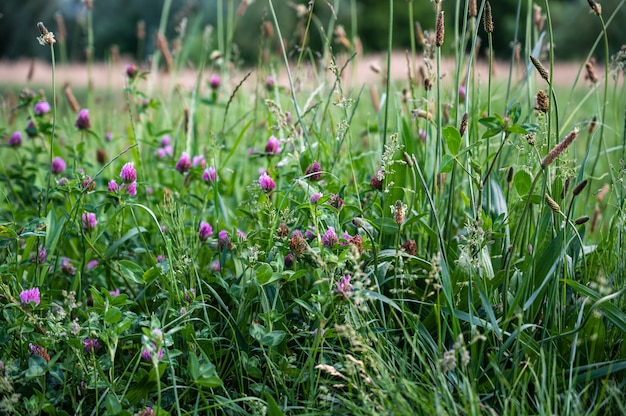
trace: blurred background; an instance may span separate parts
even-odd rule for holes
[[[273,26],[267,0],[172,0],[165,33],[171,49],[175,52],[184,40],[186,53],[185,62],[192,64],[200,59],[203,34],[209,29],[211,49],[218,49],[232,37],[233,53],[231,59],[241,64],[254,64],[259,59],[260,43],[270,41],[270,49],[279,49],[277,33],[267,33]],[[366,52],[386,51],[389,14],[389,2],[381,0],[296,0],[290,1],[274,0],[284,40],[290,53],[299,52],[308,15],[302,12],[312,3],[314,17],[311,21],[308,58],[313,59],[320,54],[328,21],[335,16],[345,32],[345,38],[334,36],[333,47]],[[49,50],[39,46],[35,38],[39,35],[36,23],[41,20],[56,35],[58,42],[57,62],[85,62],[88,42],[88,25],[87,0],[0,0],[0,60],[31,58],[49,59]],[[106,60],[119,55],[140,62],[145,61],[154,51],[164,0],[92,0],[94,60]],[[591,48],[600,32],[599,20],[590,14],[587,0],[551,0],[550,4],[557,58],[563,60],[579,59]],[[505,59],[510,57],[515,33],[518,0],[496,0],[491,2],[495,24],[494,45],[496,58]],[[396,0],[394,12],[394,48],[402,50],[410,48],[410,29],[409,0]],[[413,2],[413,17],[425,31],[434,30],[435,18],[432,1],[420,0]],[[614,53],[626,40],[623,24],[626,20],[626,8],[621,8],[609,28],[610,50]],[[447,39],[452,39],[455,1],[444,1]],[[523,0],[517,41],[523,43],[525,38],[523,31],[531,5]],[[605,0],[601,2],[605,21],[613,12],[621,0]],[[360,45],[354,43],[355,35],[360,39]],[[602,53],[597,53],[596,59],[602,60]],[[443,45],[451,49],[451,41]]]

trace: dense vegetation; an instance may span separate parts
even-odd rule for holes
[[[3,199],[0,203],[0,411],[4,414],[140,414],[623,414],[625,410],[626,329],[625,284],[626,167],[624,69],[626,51],[610,48],[606,28],[612,21],[593,0],[579,10],[602,27],[599,44],[586,53],[603,57],[601,65],[585,59],[569,89],[556,89],[550,10],[523,17],[525,40],[510,66],[525,68],[520,79],[501,81],[477,76],[475,52],[479,33],[489,50],[499,21],[488,2],[452,2],[458,13],[428,12],[433,28],[407,54],[409,81],[395,84],[382,70],[380,82],[363,88],[343,81],[363,57],[334,52],[327,41],[321,51],[325,65],[308,65],[304,59],[316,52],[305,47],[291,57],[285,48],[277,56],[271,39],[287,37],[269,0],[265,36],[254,75],[232,70],[235,53],[229,46],[216,55],[211,32],[199,44],[181,35],[181,50],[170,57],[155,54],[152,74],[127,66],[125,91],[87,91],[80,107],[52,81],[45,88],[8,86],[0,120],[0,176]],[[174,78],[191,50],[200,51],[197,83],[192,90],[158,88],[157,68],[166,60]],[[333,18],[324,29],[337,43],[353,45],[356,39],[337,30]],[[441,55],[445,47],[454,53],[456,70],[442,79]],[[40,41],[55,63],[58,44],[42,24]],[[235,17],[218,23],[228,34],[235,26]],[[169,12],[164,8],[160,31],[165,34]],[[388,44],[393,44],[394,28],[388,26]],[[418,71],[417,46],[424,50]],[[304,8],[303,21],[315,20]]]

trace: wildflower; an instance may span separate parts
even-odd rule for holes
[[[82,109],[79,113],[75,125],[78,129],[83,130],[89,129],[91,128],[91,124],[89,114],[89,110],[87,109]]]
[[[96,213],[86,212],[82,215],[83,228],[88,232],[94,230],[97,224]]]
[[[46,362],[50,362],[50,357],[45,348],[44,347],[35,345],[31,343],[29,343],[29,347],[32,355],[36,355],[42,357]]]
[[[151,330],[150,334],[151,338],[157,342],[157,343],[161,343],[163,340],[163,335],[162,330],[158,328],[155,328]]]
[[[313,226],[309,226],[305,231],[304,238],[305,236],[306,240],[310,241],[312,240],[317,236],[315,228]]]
[[[64,256],[61,262],[61,270],[65,273],[69,275],[74,276],[76,273],[76,269],[71,263],[70,259]]]
[[[342,198],[337,194],[331,194],[329,200],[329,204],[338,210],[340,210],[343,206],[344,202]]]
[[[284,265],[286,268],[290,268],[294,263],[295,262],[295,258],[294,254],[290,253],[284,258]]]
[[[41,244],[38,248],[37,254],[32,258],[32,262],[43,263],[46,261],[47,257],[47,252],[46,248],[42,245]]]
[[[321,168],[320,164],[316,161],[315,161],[310,165],[308,166],[305,172],[305,176],[306,176],[312,181],[316,181],[320,180],[322,175],[321,172]]]
[[[272,91],[275,85],[275,80],[272,76],[268,76],[266,79],[265,83],[265,87],[267,91]]]
[[[237,229],[236,233],[238,238],[241,240],[246,240],[247,236],[246,233],[241,230]]]
[[[211,76],[209,82],[211,89],[216,90],[220,87],[221,81],[220,77],[218,75],[214,74],[212,75]]]
[[[551,164],[555,159],[567,149],[576,138],[578,134],[578,128],[574,128],[569,134],[548,153],[543,159],[541,163],[541,167],[545,168]]]
[[[40,32],[40,36],[36,38],[41,46],[49,45],[53,45],[56,41],[53,32],[48,31],[44,24],[42,22],[38,22],[37,25]]]
[[[289,232],[289,229],[287,225],[283,222],[281,222],[278,227],[277,232],[278,236],[282,238],[287,236]]]
[[[164,135],[160,142],[161,147],[164,148],[171,145],[171,136],[169,135]]]
[[[436,45],[437,47],[441,47],[443,45],[444,41],[444,33],[445,29],[444,18],[444,12],[440,11],[437,17],[436,24]]]
[[[318,329],[317,328],[313,330],[313,336],[316,337],[318,333]],[[325,333],[325,329],[323,327],[320,332],[321,336],[323,337]]]
[[[335,292],[341,295],[343,300],[345,300],[349,297],[353,287],[350,282],[351,278],[351,274],[346,274],[337,282],[337,286],[335,290]]]
[[[129,195],[133,197],[136,196],[137,192],[137,184],[138,183],[134,182],[130,184],[129,183],[126,189],[127,189],[128,196]]]
[[[209,223],[202,221],[199,227],[199,229],[198,233],[200,241],[204,242],[205,241],[211,236],[213,231],[211,226]]]
[[[464,101],[465,103],[466,95],[467,91],[465,85],[460,85],[458,89],[458,92],[459,102],[463,103]]]
[[[120,295],[120,291],[119,288],[114,289],[116,290],[109,291],[109,295],[112,297],[116,297]]]
[[[273,179],[265,172],[259,177],[259,185],[262,190],[266,192],[268,192],[273,191],[276,187],[276,185]]]
[[[118,185],[114,179],[112,179],[108,184],[108,191],[110,192],[117,193],[119,189]]]
[[[95,188],[95,182],[93,181],[92,180],[90,176],[86,176],[82,183],[82,187],[88,191],[93,191]]]
[[[99,264],[98,260],[92,260],[87,263],[87,268],[88,270],[92,270],[94,268]]]
[[[547,113],[549,108],[549,100],[547,95],[543,90],[539,90],[536,95],[535,98],[535,106],[534,108],[539,111],[545,113]]]
[[[163,355],[163,351],[160,347],[157,352],[157,347],[155,343],[152,344],[152,348],[145,348],[142,350],[141,357],[146,361],[152,361],[152,358],[155,353],[156,355],[157,361],[161,359]]]
[[[210,270],[216,273],[220,272],[221,270],[221,265],[219,261],[213,261],[210,266]]]
[[[126,74],[128,77],[131,80],[135,78],[138,72],[136,65],[130,64],[126,67]]]
[[[46,114],[49,113],[49,112],[51,108],[49,103],[43,100],[34,105],[34,112],[36,116],[41,116]]]
[[[225,248],[229,250],[232,249],[232,243],[229,238],[228,233],[226,230],[221,230],[218,234],[218,248],[223,249],[221,248]]]
[[[401,246],[402,249],[409,254],[413,256],[417,255],[417,249],[415,240],[411,239],[409,239],[404,242]]]
[[[166,259],[164,258],[167,258],[162,255],[157,255],[156,258],[156,263],[160,263],[164,260]]]
[[[22,142],[22,135],[19,131],[15,131],[11,136],[8,142],[9,146],[13,147],[17,147],[21,146]]]
[[[191,169],[191,161],[189,155],[185,152],[183,152],[175,167],[177,171],[183,174]]]
[[[268,140],[268,141],[265,147],[265,153],[272,155],[276,155],[276,154],[280,153],[280,143],[278,139],[273,134]]]
[[[127,162],[122,168],[120,172],[120,177],[124,183],[131,183],[136,181],[137,179],[137,172],[134,166],[133,162]]]
[[[195,299],[196,295],[195,289],[191,288],[192,289],[185,289],[184,295],[187,302],[190,303]]]
[[[192,160],[192,167],[200,166],[204,168],[206,165],[206,161],[203,155],[197,155],[199,156],[194,156]]]
[[[300,230],[294,230],[289,241],[289,246],[297,256],[302,256],[306,251],[307,245],[304,239]]]
[[[38,130],[33,121],[34,120],[29,120],[25,129],[25,131],[30,138],[36,137],[38,133]]]
[[[87,353],[91,353],[96,351],[99,347],[99,343],[98,339],[94,338],[87,338],[83,340],[84,348],[85,352]]]
[[[338,242],[338,238],[335,232],[334,227],[329,227],[326,233],[322,236],[321,241],[322,241],[322,245],[326,247],[331,248]]]
[[[492,13],[491,6],[489,1],[486,1],[484,7],[483,20],[483,24],[485,32],[490,33],[494,32],[494,26]]]
[[[38,287],[37,287],[22,291],[19,296],[21,301],[24,305],[26,305],[32,302],[34,302],[37,307],[40,303],[40,292]]]
[[[113,133],[109,132],[106,132],[104,136],[105,140],[108,142],[112,141],[114,137]]]
[[[138,416],[155,416],[155,412],[154,411],[150,406],[146,406],[146,408],[141,412],[140,412]]]
[[[52,162],[51,169],[52,173],[54,174],[58,174],[62,172],[66,169],[66,164],[62,158],[60,157],[55,157]]]
[[[60,186],[60,187],[69,185],[69,179],[66,177],[61,177],[57,182],[58,186]]]
[[[216,170],[213,166],[206,168],[203,173],[202,178],[205,182],[209,182],[214,183],[217,179],[217,175]]]
[[[317,204],[319,200],[322,196],[322,193],[316,192],[317,193],[313,193],[310,197],[310,202],[313,204]]]
[[[378,169],[377,173],[371,178],[370,182],[370,186],[375,190],[382,190],[383,188],[384,174],[382,170],[383,169]]]
[[[395,222],[399,225],[402,225],[405,219],[405,215],[406,207],[402,202],[401,200],[397,200],[394,206],[391,206],[391,210],[394,222]]]
[[[427,132],[425,130],[421,129],[419,129],[418,132],[419,137],[422,139],[422,142],[426,142],[427,136]]]

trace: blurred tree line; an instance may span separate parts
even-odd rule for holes
[[[182,40],[186,48],[185,60],[197,61],[202,50],[202,37],[206,27],[211,26],[212,49],[217,49],[232,40],[234,58],[250,63],[255,62],[259,55],[260,44],[277,52],[280,46],[275,29],[270,39],[267,25],[273,20],[266,0],[172,0],[166,32],[166,36],[175,52]],[[299,52],[306,26],[310,23],[308,45],[310,52],[308,58],[313,58],[321,52],[329,21],[335,18],[345,31],[345,38],[335,36],[332,45],[336,48],[354,49],[354,34],[359,36],[364,52],[386,50],[389,18],[389,2],[381,0],[274,0],[281,31],[289,52],[293,55]],[[85,61],[87,45],[87,13],[84,0],[0,0],[0,55],[0,59],[15,59],[25,57],[40,57],[48,60],[49,51],[39,46],[35,39],[39,35],[35,24],[41,20],[59,38],[59,61]],[[93,0],[94,55],[96,59],[110,58],[112,49],[141,62],[153,53],[164,0]],[[554,0],[550,2],[557,59],[581,58],[590,50],[601,29],[598,19],[589,13],[589,6],[586,0]],[[395,0],[393,17],[394,31],[394,46],[399,49],[410,48],[410,26],[417,20],[425,31],[434,31],[435,19],[432,1],[413,0],[413,20],[409,14],[409,0]],[[504,59],[509,58],[514,40],[518,0],[491,0],[495,26],[494,43],[496,57]],[[626,8],[621,8],[609,30],[611,52],[617,51],[626,40],[626,34],[621,26],[626,20]],[[443,3],[446,14],[446,49],[451,49],[456,1],[448,0]],[[528,0],[520,0],[521,9],[517,42],[524,42],[527,15],[532,6]],[[605,20],[612,14],[621,0],[602,0],[602,7]],[[313,18],[309,21],[305,12],[308,7],[313,7]],[[478,34],[486,39],[482,27]],[[596,56],[602,60],[602,54],[597,50]],[[539,1],[538,6],[545,6],[545,1]],[[217,33],[219,27],[223,32]]]

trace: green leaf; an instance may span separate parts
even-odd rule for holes
[[[460,149],[461,141],[461,136],[459,132],[455,127],[451,126],[447,126],[441,131],[446,141],[448,148],[452,155],[456,155]]]
[[[280,330],[276,330],[267,333],[261,337],[260,342],[263,345],[271,347],[274,347],[278,345],[282,342],[286,335],[285,331]]]
[[[272,268],[269,264],[265,263],[261,263],[257,266],[256,271],[256,278],[258,283],[262,286],[268,283],[272,277],[273,276],[273,272]]]
[[[119,322],[120,321],[122,317],[122,313],[120,309],[121,308],[114,307],[110,307],[105,313],[104,319],[105,323],[111,324],[115,324]]]
[[[521,197],[527,195],[530,190],[532,181],[532,177],[528,172],[524,170],[519,170],[515,175],[513,181],[516,190]]]
[[[400,312],[402,312],[399,306],[391,299],[377,292],[363,289],[365,290],[361,290],[361,294],[362,292],[367,298],[377,300],[387,304],[395,309]]]
[[[144,271],[142,267],[135,263],[129,260],[120,260],[118,263],[120,267],[120,270],[126,278],[135,283],[140,284],[144,284]]]
[[[123,236],[119,239],[112,243],[108,248],[104,255],[105,258],[109,258],[115,253],[120,246],[130,239],[141,233],[147,232],[147,229],[143,227],[136,227],[131,229]]]
[[[29,359],[28,365],[28,369],[26,370],[25,375],[26,379],[30,379],[39,377],[45,374],[45,370],[47,365],[45,359],[38,355],[32,355]]]
[[[268,415],[269,416],[282,416],[284,415],[282,411],[281,411],[272,395],[266,392],[267,407]]]

